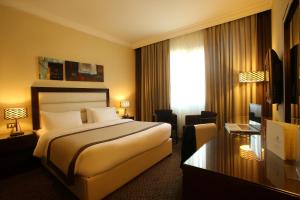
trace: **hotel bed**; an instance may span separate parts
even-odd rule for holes
[[[89,108],[96,110],[109,109],[109,89],[81,88],[62,88],[32,87],[32,110],[33,126],[34,130],[38,130],[39,140],[34,155],[40,158],[44,166],[52,173],[68,188],[80,199],[100,199],[104,197],[129,181],[168,155],[172,153],[172,143],[170,138],[171,126],[165,123],[140,122],[129,119],[123,119],[113,118],[109,120],[90,123],[91,115],[89,112]],[[56,113],[52,116],[58,121],[60,113],[72,113],[76,114],[67,116],[61,122],[54,125],[60,128],[48,130],[42,129],[40,125],[49,127],[44,120],[45,113]],[[68,121],[75,120],[75,115],[79,115],[79,118],[85,123],[74,127],[68,127]]]

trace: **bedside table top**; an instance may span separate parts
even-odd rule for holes
[[[27,135],[30,135],[35,133],[32,131],[26,131],[26,133],[25,131],[23,135],[15,136],[11,137],[10,134],[11,133],[0,134],[0,140],[5,139],[15,138],[20,137]]]

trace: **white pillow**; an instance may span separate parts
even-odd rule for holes
[[[44,129],[48,130],[61,129],[77,127],[82,125],[81,115],[80,111],[57,112],[46,112],[42,111],[40,112],[41,118],[41,128]]]
[[[87,113],[88,123],[95,122],[100,122],[109,121],[113,120],[120,119],[116,112],[116,109],[113,107],[105,107],[101,108],[87,108]]]

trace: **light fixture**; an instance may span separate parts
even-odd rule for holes
[[[15,120],[14,127],[15,127],[15,131],[13,128],[10,135],[13,136],[21,135],[25,133],[23,131],[22,133],[21,127],[18,122],[17,120],[22,118],[26,118],[27,116],[27,109],[25,108],[8,108],[4,109],[4,119],[9,120]]]
[[[130,105],[130,102],[127,100],[122,100],[120,103],[120,107],[123,108],[124,108],[124,117],[128,117],[127,109]]]
[[[265,81],[265,72],[263,71],[255,71],[251,72],[243,72],[239,74],[239,82],[246,83],[257,82],[261,82]]]

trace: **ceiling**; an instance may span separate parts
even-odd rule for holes
[[[271,8],[272,0],[0,0],[0,4],[16,8],[54,22],[110,41],[135,48],[143,46],[151,43],[181,35],[246,16],[260,12]]]

